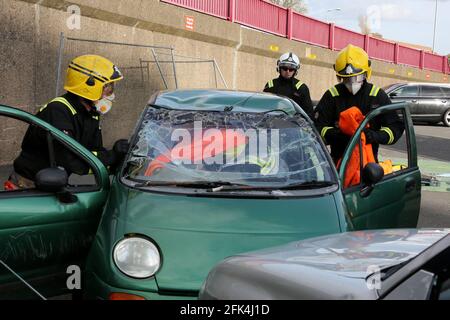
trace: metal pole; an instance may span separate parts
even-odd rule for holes
[[[156,46],[146,45],[134,44],[128,43],[124,43],[108,41],[97,40],[83,39],[79,38],[67,37],[67,40],[74,40],[84,42],[100,43],[104,44],[123,45],[135,47],[149,48],[160,49],[167,49],[169,50],[173,48],[169,47]]]
[[[159,63],[157,57],[153,48],[151,48],[152,53],[155,61],[156,63],[161,76],[164,84],[166,88],[167,90],[168,88],[168,86],[163,74]]]
[[[62,57],[64,49],[64,34],[62,31],[60,34],[60,43],[58,56],[57,75],[56,88],[55,97],[57,97],[58,96],[60,91],[59,92],[61,81],[61,75],[62,61]]]
[[[229,89],[228,88],[227,84],[220,69],[214,57],[214,60],[213,60],[216,67],[223,82],[225,86],[225,88]]]
[[[176,69],[174,57],[173,48],[171,49],[171,53],[173,68],[174,76],[175,84],[175,88],[178,89],[178,84],[177,80]]]
[[[139,59],[140,63],[141,79],[142,85],[144,88],[144,82],[145,82],[144,78],[143,63],[142,59],[140,57]]]
[[[432,50],[434,53],[435,49],[435,42],[436,34],[437,18],[438,1],[439,0],[436,0],[435,3],[435,13],[434,26],[433,39],[433,43]]]
[[[216,72],[215,61],[213,60],[211,61],[212,63],[214,75],[215,83],[216,88],[218,88],[217,76]]]
[[[47,300],[46,298],[35,289],[18,274],[13,270],[4,262],[0,259],[0,264],[1,264],[9,271],[15,276],[31,290],[43,300]]]

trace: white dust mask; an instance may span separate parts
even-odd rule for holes
[[[115,96],[113,92],[111,95],[104,97],[101,99],[95,102],[94,104],[96,108],[97,112],[103,115],[107,113],[111,110],[113,100],[115,99]]]

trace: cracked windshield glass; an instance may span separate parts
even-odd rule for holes
[[[149,107],[144,114],[134,141],[124,174],[126,178],[146,186],[158,185],[197,184],[202,185],[227,184],[266,188],[276,188],[311,183],[329,182],[333,183],[334,177],[331,167],[317,138],[308,122],[300,115],[288,115],[280,110],[263,113],[237,112],[212,112],[171,110]]]

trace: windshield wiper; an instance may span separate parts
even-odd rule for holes
[[[277,189],[284,190],[289,190],[308,189],[315,189],[333,186],[334,184],[335,186],[336,182],[330,181],[305,181],[307,182],[296,183],[285,186],[279,188]]]
[[[133,185],[138,188],[141,187],[150,187],[165,186],[174,187],[195,188],[212,189],[224,186],[243,187],[247,185],[233,183],[225,181],[212,182],[204,181],[147,181]]]
[[[218,186],[210,190],[211,192],[228,191],[240,191],[238,190],[247,191],[263,191],[286,190],[312,189],[328,187],[336,184],[335,182],[329,181],[306,181],[308,182],[297,183],[285,186],[278,187],[270,186],[255,186],[234,184],[230,184]]]
[[[181,182],[173,181],[147,181],[145,182],[137,184],[133,186],[138,188],[145,187],[156,187],[160,186],[177,187],[192,188],[207,189],[207,192],[236,191],[262,191],[285,190],[314,189],[328,187],[336,184],[335,182],[329,181],[310,181],[278,187],[270,186],[255,186],[224,181],[211,182],[203,181],[179,181]]]

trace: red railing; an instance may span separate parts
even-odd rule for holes
[[[218,17],[224,19],[228,19],[229,15],[229,0],[161,0],[161,1],[169,3],[186,8],[194,10],[200,12]]]
[[[339,50],[343,49],[345,47],[349,44],[351,44],[364,48],[365,42],[365,36],[362,34],[336,26],[335,28],[334,37],[334,49]]]
[[[329,48],[330,42],[330,25],[327,23],[305,16],[294,12],[292,15],[293,16],[292,25],[292,37],[290,38],[297,40],[324,47]]]
[[[284,8],[265,1],[257,0],[235,0],[235,22],[244,25],[278,35],[282,36],[286,36],[287,28],[287,9]]]
[[[395,62],[396,56],[396,47],[395,43],[389,42],[378,38],[368,37],[369,41],[366,51],[370,52],[371,58],[385,61],[390,62]]]
[[[421,65],[421,51],[413,48],[402,46],[400,44],[399,48],[399,52],[398,63],[415,67],[420,67]]]
[[[435,55],[431,53],[425,52],[424,55],[424,66],[422,66],[426,69],[433,70],[442,70],[445,66],[443,63],[444,61],[442,57],[442,56]]]
[[[335,50],[340,50],[350,43],[364,48],[368,53],[370,58],[449,74],[450,67],[447,61],[447,57],[400,45],[395,43],[365,35],[297,13],[264,0],[159,0],[161,1],[225,19],[253,28],[291,39]]]

